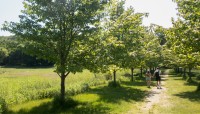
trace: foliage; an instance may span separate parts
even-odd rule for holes
[[[6,113],[7,109],[8,108],[6,103],[4,99],[0,97],[0,114],[2,114]]]
[[[156,36],[155,32],[158,26],[154,25],[152,25],[148,28],[144,28],[146,29],[144,36],[144,39],[142,41],[142,46],[141,53],[143,57],[142,57],[140,61],[141,61],[141,66],[143,67],[147,67],[151,68],[158,67],[163,62],[162,53],[162,46],[160,44],[161,42],[159,37],[157,36]]]
[[[32,0],[26,0],[22,3],[24,4],[24,9],[19,17],[20,17],[20,23],[9,22],[11,23],[6,22],[3,29],[11,32],[18,36],[21,41],[23,41],[24,47],[30,55],[34,55],[40,58],[47,60],[56,64],[55,72],[60,76],[61,80],[61,84],[60,95],[64,100],[65,92],[65,86],[64,82],[69,73],[73,73],[80,72],[89,64],[91,60],[89,55],[93,55],[95,51],[91,46],[90,41],[94,39],[96,34],[99,30],[99,22],[101,18],[101,11],[104,7],[104,5],[108,2],[105,0],[84,1],[80,0],[54,0],[56,1],[48,0],[44,1]]]
[[[106,52],[100,54],[104,55],[104,56],[100,58],[104,59],[103,63],[100,63],[106,65],[107,66],[107,70],[114,76],[114,84],[115,82],[116,77],[115,73],[124,68],[133,68],[139,66],[138,63],[139,63],[138,59],[139,55],[138,56],[139,49],[141,45],[140,41],[142,38],[143,33],[142,35],[143,28],[141,24],[142,24],[142,20],[145,14],[139,13],[135,13],[133,8],[131,7],[126,10],[124,8],[124,0],[116,1],[118,0],[111,0],[108,5],[110,5],[109,6],[105,8],[106,17],[104,18],[103,29],[104,34],[103,39],[104,42],[105,40],[104,48]]]
[[[17,49],[14,51],[10,52],[9,56],[4,59],[4,65],[11,66],[25,66],[29,67],[42,66],[52,66],[55,64],[50,62],[49,62],[46,60],[42,59],[38,59],[34,56],[32,56],[28,55],[23,52],[23,49],[19,49],[21,48]]]
[[[8,56],[8,52],[7,49],[0,47],[0,65],[2,63],[4,59]]]
[[[199,19],[200,15],[200,11],[198,7],[199,7],[200,3],[196,0],[173,0],[177,3],[179,12],[178,15],[179,17],[177,21],[174,21],[172,18],[173,27],[169,29],[169,30],[167,33],[167,46],[171,52],[172,54],[171,53],[172,58],[175,58],[174,62],[171,58],[170,63],[174,64],[175,67],[180,66],[184,68],[189,68],[190,70],[198,66],[200,62],[199,57],[200,59],[200,56],[199,49],[200,51],[199,44],[200,46],[199,42],[200,40],[198,36],[200,35],[199,29],[200,25],[199,23],[200,21]]]
[[[7,37],[0,36],[0,63],[1,65],[14,66],[26,66],[30,67],[37,66],[51,66],[55,63],[51,63],[47,61],[42,59],[38,59],[34,56],[30,56],[30,55],[24,53],[24,49],[22,48],[22,44],[19,42],[15,36],[5,36]]]

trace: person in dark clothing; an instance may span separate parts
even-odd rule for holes
[[[160,70],[158,66],[154,73],[154,77],[156,78],[157,84],[157,89],[162,89],[161,86],[161,81]]]

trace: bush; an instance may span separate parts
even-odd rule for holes
[[[7,105],[4,99],[0,97],[0,114],[4,114],[7,110]]]
[[[108,86],[111,87],[120,87],[120,82],[116,81],[116,83],[113,81],[112,81],[108,83]]]

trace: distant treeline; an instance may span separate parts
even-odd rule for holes
[[[0,65],[3,66],[30,66],[28,67],[37,66],[52,66],[55,64],[46,60],[41,59],[37,59],[35,56],[31,56],[25,53],[24,52],[23,45],[19,42],[15,36],[0,36]]]

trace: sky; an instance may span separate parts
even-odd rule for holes
[[[176,4],[171,1],[173,0],[127,0],[125,6],[126,7],[132,6],[135,10],[135,12],[142,13],[149,13],[149,16],[143,20],[143,25],[149,26],[151,23],[155,24],[168,28],[172,26],[171,21],[171,19],[172,17],[176,19],[178,17],[176,16],[177,12],[176,8],[177,8]],[[20,15],[23,8],[22,0],[0,0],[0,28],[2,28],[2,24],[6,21],[11,22],[9,21],[18,22],[19,20],[18,15]],[[7,36],[12,35],[11,33],[3,31],[0,30],[0,36]]]

